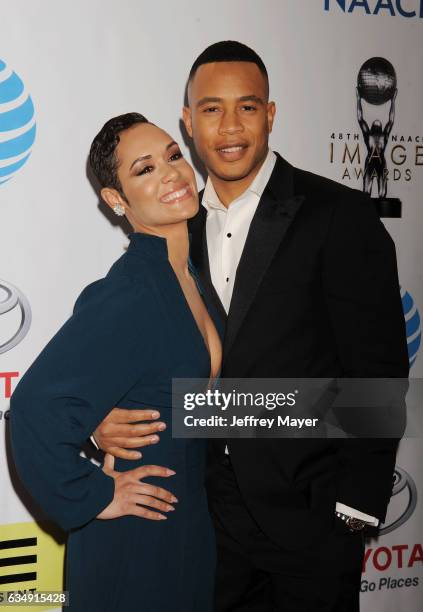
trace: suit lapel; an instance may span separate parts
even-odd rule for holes
[[[190,251],[191,259],[199,276],[200,282],[209,302],[213,304],[223,322],[227,320],[227,314],[212,283],[208,256],[206,230],[206,224],[207,212],[200,203],[200,209],[197,215],[189,221],[189,230],[191,237],[191,246]],[[202,190],[199,195],[201,203],[203,194]]]
[[[293,174],[293,167],[278,155],[277,161],[267,186],[264,191],[250,226],[246,241],[237,271],[227,324],[224,347],[224,356],[227,356],[251,306],[259,286],[285,235],[304,199],[302,195],[294,195]]]

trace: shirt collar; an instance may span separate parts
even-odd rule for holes
[[[259,171],[251,184],[231,205],[250,193],[255,195],[259,199],[260,199],[273,171],[277,159],[275,153],[270,149],[269,149],[266,157]],[[211,180],[208,178],[206,183],[202,200],[202,204],[207,210],[214,209],[223,210],[227,211],[227,209],[221,202],[215,190]]]

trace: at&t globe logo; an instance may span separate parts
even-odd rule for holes
[[[28,332],[31,324],[31,310],[29,302],[25,295],[16,287],[10,283],[0,279],[0,354],[9,351],[22,341]]]
[[[0,185],[11,179],[27,161],[30,155],[32,146],[35,140],[36,128],[34,108],[30,95],[26,92],[24,84],[17,74],[8,67],[5,62],[0,59]]]
[[[401,287],[401,292],[402,304],[405,318],[408,349],[409,361],[410,367],[412,367],[416,361],[421,342],[421,322],[419,312],[410,294]]]

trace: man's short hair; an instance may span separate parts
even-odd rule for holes
[[[124,131],[140,123],[150,123],[141,113],[132,112],[114,117],[107,121],[95,137],[90,147],[89,160],[90,166],[101,187],[108,187],[116,189],[126,200],[117,173],[118,165],[118,160],[116,156],[116,149],[120,140],[120,134]]]
[[[268,75],[266,67],[259,55],[252,49],[245,44],[235,41],[228,40],[215,43],[206,48],[197,58],[192,65],[189,75],[188,84],[192,81],[199,67],[206,64],[218,62],[250,62],[256,64],[266,81],[268,90]]]

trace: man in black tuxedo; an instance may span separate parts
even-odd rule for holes
[[[409,369],[394,245],[366,195],[294,167],[267,146],[275,114],[275,104],[269,101],[267,69],[254,51],[237,42],[225,41],[211,46],[199,56],[191,69],[188,86],[189,105],[184,109],[184,123],[209,174],[199,214],[191,221],[192,260],[211,299],[227,320],[222,375],[228,378],[406,377]],[[364,545],[363,528],[384,520],[391,492],[397,440],[380,438],[376,440],[268,439],[210,441],[209,480],[210,506],[216,528],[218,552],[216,611],[272,611],[357,611]],[[151,434],[157,426],[134,426],[132,441],[125,444],[113,437],[116,408],[94,434],[103,449],[141,445],[140,434]]]

